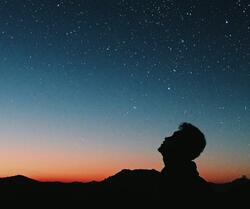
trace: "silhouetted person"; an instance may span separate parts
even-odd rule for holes
[[[202,152],[206,146],[206,142],[204,134],[196,127],[189,123],[183,123],[179,126],[179,130],[175,131],[172,136],[166,137],[161,146],[157,149],[162,155],[165,166],[161,172],[160,184],[159,188],[161,201],[164,201],[174,203],[176,199],[181,202],[182,200],[192,204],[201,198],[206,199],[212,193],[208,184],[204,179],[200,177],[195,163],[193,160],[197,158]]]

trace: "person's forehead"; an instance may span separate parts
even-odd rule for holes
[[[175,131],[172,135],[165,138],[166,140],[178,137],[182,135],[182,132],[180,131]]]

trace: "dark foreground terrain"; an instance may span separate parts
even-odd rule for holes
[[[197,197],[186,194],[185,198],[181,197],[170,198],[167,194],[159,194],[157,188],[157,184],[159,176],[159,172],[152,170],[122,170],[122,171],[100,182],[79,183],[41,182],[20,175],[11,177],[0,178],[0,195],[2,208],[11,208],[15,206],[15,208],[62,208],[87,208],[99,206],[103,208],[111,207],[120,208],[133,208],[136,206],[139,208],[151,206],[156,208],[159,206],[166,208],[170,207],[169,203],[179,205],[184,204],[187,198],[195,208],[206,208],[206,206],[231,206],[239,208],[249,208],[250,186],[250,180],[245,177],[240,178],[228,183],[220,184],[209,183],[212,192],[210,196],[206,196],[201,199]]]

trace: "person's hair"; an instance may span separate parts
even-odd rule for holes
[[[180,131],[183,138],[183,144],[185,147],[186,154],[189,159],[192,160],[196,158],[201,154],[204,149],[206,145],[206,140],[204,134],[196,127],[189,123],[183,122],[185,123],[180,124],[179,129],[179,133]]]

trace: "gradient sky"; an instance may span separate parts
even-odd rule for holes
[[[207,147],[197,162],[201,175],[210,181],[228,181],[246,174],[250,178],[250,19],[250,5],[248,0],[212,0],[208,1],[192,0],[137,0],[54,0],[2,0],[0,6],[0,177],[21,174],[41,180],[80,181],[100,180],[114,174],[124,168],[153,168],[161,171],[163,165],[161,157],[157,150],[164,137],[173,133],[182,121],[191,122],[203,131],[207,139]]]

